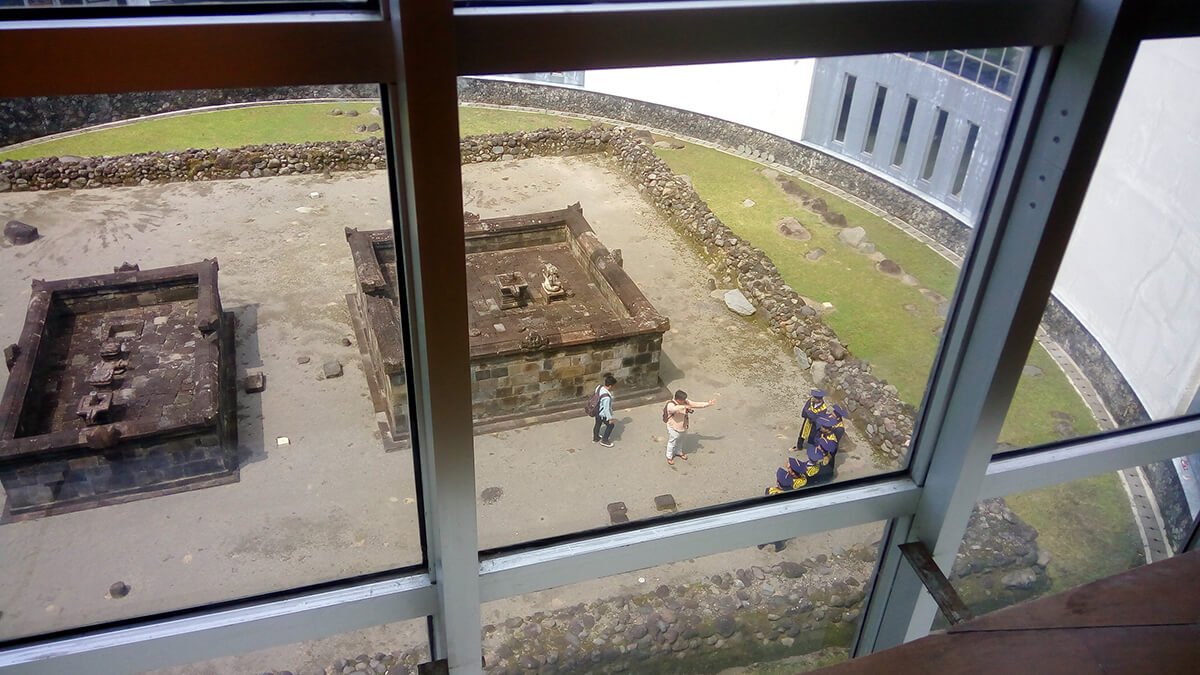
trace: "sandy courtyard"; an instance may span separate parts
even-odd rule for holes
[[[356,345],[345,304],[355,278],[342,227],[373,229],[389,226],[385,172],[338,174],[334,178],[290,177],[98,190],[8,194],[0,198],[0,215],[37,225],[44,238],[26,247],[0,246],[0,338],[6,345],[18,337],[33,280],[106,273],[127,260],[148,268],[218,257],[222,301],[239,318],[236,336],[239,371],[262,366],[268,378],[262,394],[239,394],[240,478],[239,483],[0,526],[0,563],[8,574],[0,592],[0,637],[6,638],[178,608],[413,564],[420,561],[411,452],[383,452]],[[625,269],[673,327],[664,340],[663,383],[700,399],[719,396],[718,407],[697,412],[687,446],[692,458],[666,466],[659,404],[619,410],[614,449],[590,443],[590,420],[580,418],[476,437],[477,492],[499,487],[499,496],[479,505],[480,546],[489,548],[607,524],[606,503],[624,500],[633,519],[654,516],[653,496],[670,492],[683,510],[761,494],[795,437],[797,412],[810,386],[784,343],[767,333],[761,321],[738,318],[709,294],[704,266],[677,232],[664,224],[624,178],[589,158],[547,158],[464,167],[464,208],[486,217],[555,209],[579,201],[598,236],[610,248],[623,249]],[[299,671],[348,654],[407,646],[376,644],[393,638],[380,629],[289,648],[266,650],[247,660],[224,659],[186,672],[246,672],[288,667]],[[486,605],[485,622],[637,583],[633,574]],[[710,565],[727,566],[751,558],[770,565],[779,556],[753,549],[655,569],[653,579],[692,579]],[[798,558],[872,538],[880,530],[870,527],[812,537],[783,555]],[[851,428],[839,476],[877,472]],[[344,377],[321,379],[321,365],[336,358],[346,367]],[[118,580],[133,587],[127,598],[109,599],[106,590]]]

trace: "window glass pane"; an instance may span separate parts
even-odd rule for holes
[[[1105,474],[978,503],[972,516],[950,580],[971,609],[978,615],[1045,595],[1051,595],[1177,554],[1192,519],[1200,510],[1189,457]],[[1175,468],[1182,462],[1190,493],[1185,498]]]
[[[23,583],[4,585],[0,636],[13,637],[182,608],[420,563],[413,459],[407,444],[403,358],[398,319],[382,298],[396,293],[395,259],[381,261],[372,287],[359,282],[346,229],[387,230],[392,218],[377,86],[201,91],[4,101],[16,124],[6,127],[0,159],[0,198],[6,227],[0,254],[0,326],[9,367],[0,373],[0,477],[5,503],[0,533],[0,564]],[[249,105],[266,99],[345,98],[329,103]],[[82,124],[125,120],[104,130],[80,131]],[[188,109],[229,103],[194,115]]]
[[[961,71],[964,57],[962,51],[953,50],[946,53],[946,59],[943,65],[944,68],[954,74],[959,74]]]
[[[898,141],[893,155],[892,164],[898,166],[902,166],[906,154],[907,146],[913,123],[917,106],[917,100],[911,97],[906,97],[906,102],[905,111],[898,137]]]
[[[1056,280],[1038,339],[1029,355],[1000,439],[1006,449],[1077,437],[1200,411],[1200,229],[1192,215],[1200,205],[1192,186],[1200,176],[1200,142],[1191,130],[1200,114],[1200,97],[1180,85],[1200,82],[1200,40],[1145,41],[1140,48],[1098,162]],[[1064,374],[1068,383],[1049,399],[1031,394],[1030,385]]]
[[[873,152],[886,98],[887,88],[877,85],[867,136],[864,145],[864,152],[869,153]]]
[[[948,111],[938,109],[936,116],[936,120],[931,138],[923,166],[921,176],[922,180],[930,180],[933,175],[941,145],[942,139],[948,119]]]
[[[978,81],[980,85],[990,88],[995,89],[996,85],[996,79],[1000,71],[994,66],[986,64],[982,66]]]
[[[995,89],[1002,94],[1007,95],[1011,95],[1013,92],[1014,77],[1010,74],[1002,70],[998,75]]]
[[[1025,51],[1020,49],[1008,48],[1004,51],[1002,63],[1003,67],[1011,71],[1016,72],[1021,66]]]
[[[1090,435],[1200,412],[1200,232],[1192,214],[1200,205],[1191,186],[1200,178],[1200,143],[1190,131],[1200,113],[1200,98],[1187,83],[1200,84],[1200,40],[1145,41],[1141,46],[1104,145],[1059,272],[1037,338],[1024,367],[1001,434],[999,451]],[[1200,460],[1196,455],[1144,466],[1171,542],[1176,543],[1200,505],[1194,469]],[[1049,377],[1059,382],[1052,388],[1046,387]]]
[[[965,251],[970,229],[946,208],[954,166],[933,182],[919,181],[919,166],[896,169],[889,162],[904,125],[922,156],[936,121],[933,106],[918,111],[915,97],[892,95],[891,81],[929,80],[942,87],[977,87],[899,54],[829,59],[590,71],[577,89],[524,80],[464,77],[459,83],[465,219],[481,547],[487,549],[693,508],[759,497],[792,455],[813,390],[824,392],[800,445],[817,444],[820,427],[834,425],[833,405],[846,412],[834,466],[838,481],[895,470],[904,465],[914,411],[920,405],[958,271],[945,252]],[[875,142],[889,151],[876,159],[832,142],[850,73],[888,88]],[[1000,151],[1009,100],[985,92],[973,99],[998,126],[979,136],[973,157]],[[868,129],[873,98],[860,96],[846,133],[854,138]],[[680,389],[693,404],[694,414],[679,413],[669,432],[662,411]],[[584,410],[608,373],[617,381],[596,404],[612,406],[599,423]],[[545,486],[573,495],[571,509],[551,508]],[[936,249],[916,238],[919,232],[938,240]],[[779,81],[799,82],[793,90],[775,86]],[[898,182],[931,196],[922,200]],[[991,165],[978,169],[985,185]]]
[[[964,61],[961,72],[962,77],[972,81],[976,81],[979,75],[981,62],[973,58],[966,58]]]
[[[324,638],[147,672],[146,675],[237,675],[264,673],[301,675],[359,673],[366,675],[416,675],[418,665],[430,661],[426,620],[422,618],[377,626],[364,630],[335,634]]]
[[[974,148],[978,138],[979,128],[977,125],[968,123],[969,131],[963,148],[951,193],[956,196],[961,194],[969,168]]]
[[[802,672],[846,660],[872,579],[882,525],[876,524],[766,544],[760,547],[708,556],[487,603],[482,607],[485,673],[532,671],[549,666],[561,672],[665,672],[707,673],[728,672]]]
[[[834,136],[834,140],[839,142],[844,140],[847,126],[849,119],[851,110],[856,78],[851,75],[846,75],[845,82],[841,105],[836,130]]]
[[[999,48],[990,48],[986,50],[985,49],[984,60],[989,63],[998,65],[1003,63],[1003,58],[1005,49]]]
[[[1006,96],[1011,95],[1012,80],[1020,68],[1023,55],[1029,49],[1022,47],[1013,48],[941,52],[931,53],[909,53],[908,57],[926,61],[931,65],[978,83],[982,86]],[[1001,80],[997,81],[997,70],[992,64],[996,64],[1007,70],[1007,76],[1001,75]],[[937,58],[929,58],[929,54],[936,54]]]

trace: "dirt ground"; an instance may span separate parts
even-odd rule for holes
[[[32,280],[106,273],[126,260],[148,268],[218,257],[222,300],[237,316],[238,371],[261,366],[268,376],[265,392],[239,396],[239,433],[244,461],[239,483],[0,526],[0,566],[8,573],[0,592],[0,639],[169,610],[413,564],[420,559],[411,452],[383,453],[356,345],[343,346],[342,339],[353,335],[343,296],[353,290],[354,274],[342,227],[377,228],[389,226],[388,193],[384,171],[319,177],[289,177],[97,190],[7,194],[0,198],[0,217],[37,225],[44,237],[30,246],[0,246],[0,342],[17,340]],[[464,167],[464,207],[485,217],[561,208],[578,200],[602,242],[624,253],[625,269],[673,326],[664,341],[663,382],[698,399],[720,398],[717,407],[698,411],[685,445],[691,459],[667,466],[659,404],[621,410],[611,450],[590,443],[590,420],[580,418],[476,437],[477,492],[500,487],[500,497],[479,505],[480,547],[488,548],[606,525],[608,502],[625,501],[632,519],[654,516],[653,496],[670,492],[683,510],[761,494],[797,434],[797,412],[810,386],[784,343],[767,333],[761,321],[734,316],[709,291],[704,267],[685,240],[663,223],[624,178],[591,158],[547,158]],[[484,607],[484,623],[652,584],[693,579],[707,571],[802,558],[878,537],[878,525],[808,537],[780,554],[749,549],[490,603]],[[175,669],[181,673],[239,673],[288,668],[306,673],[339,657],[405,648],[420,640],[419,621],[398,629],[381,628]],[[838,472],[842,478],[878,472],[855,429],[850,429]],[[343,378],[320,379],[321,364],[336,358],[346,367]],[[116,580],[133,587],[123,600],[105,597]]]

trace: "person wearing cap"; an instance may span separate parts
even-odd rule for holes
[[[819,431],[822,427],[830,428],[837,424],[837,420],[831,407],[824,400],[826,392],[820,389],[813,389],[810,393],[810,398],[802,410],[802,426],[795,445],[791,450],[796,451],[814,444],[817,442]]]
[[[832,408],[833,414],[836,421],[831,428],[836,437],[837,442],[840,443],[845,433],[844,418],[848,416],[848,412],[841,406],[835,404]]]

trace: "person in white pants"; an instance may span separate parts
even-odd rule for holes
[[[680,436],[688,430],[689,415],[696,409],[712,406],[716,403],[716,399],[711,399],[706,402],[694,402],[688,399],[686,392],[678,389],[674,394],[674,398],[666,403],[664,410],[668,438],[666,448],[666,460],[669,465],[674,465],[674,458],[677,454],[681,459],[688,460],[688,455],[678,448]]]

